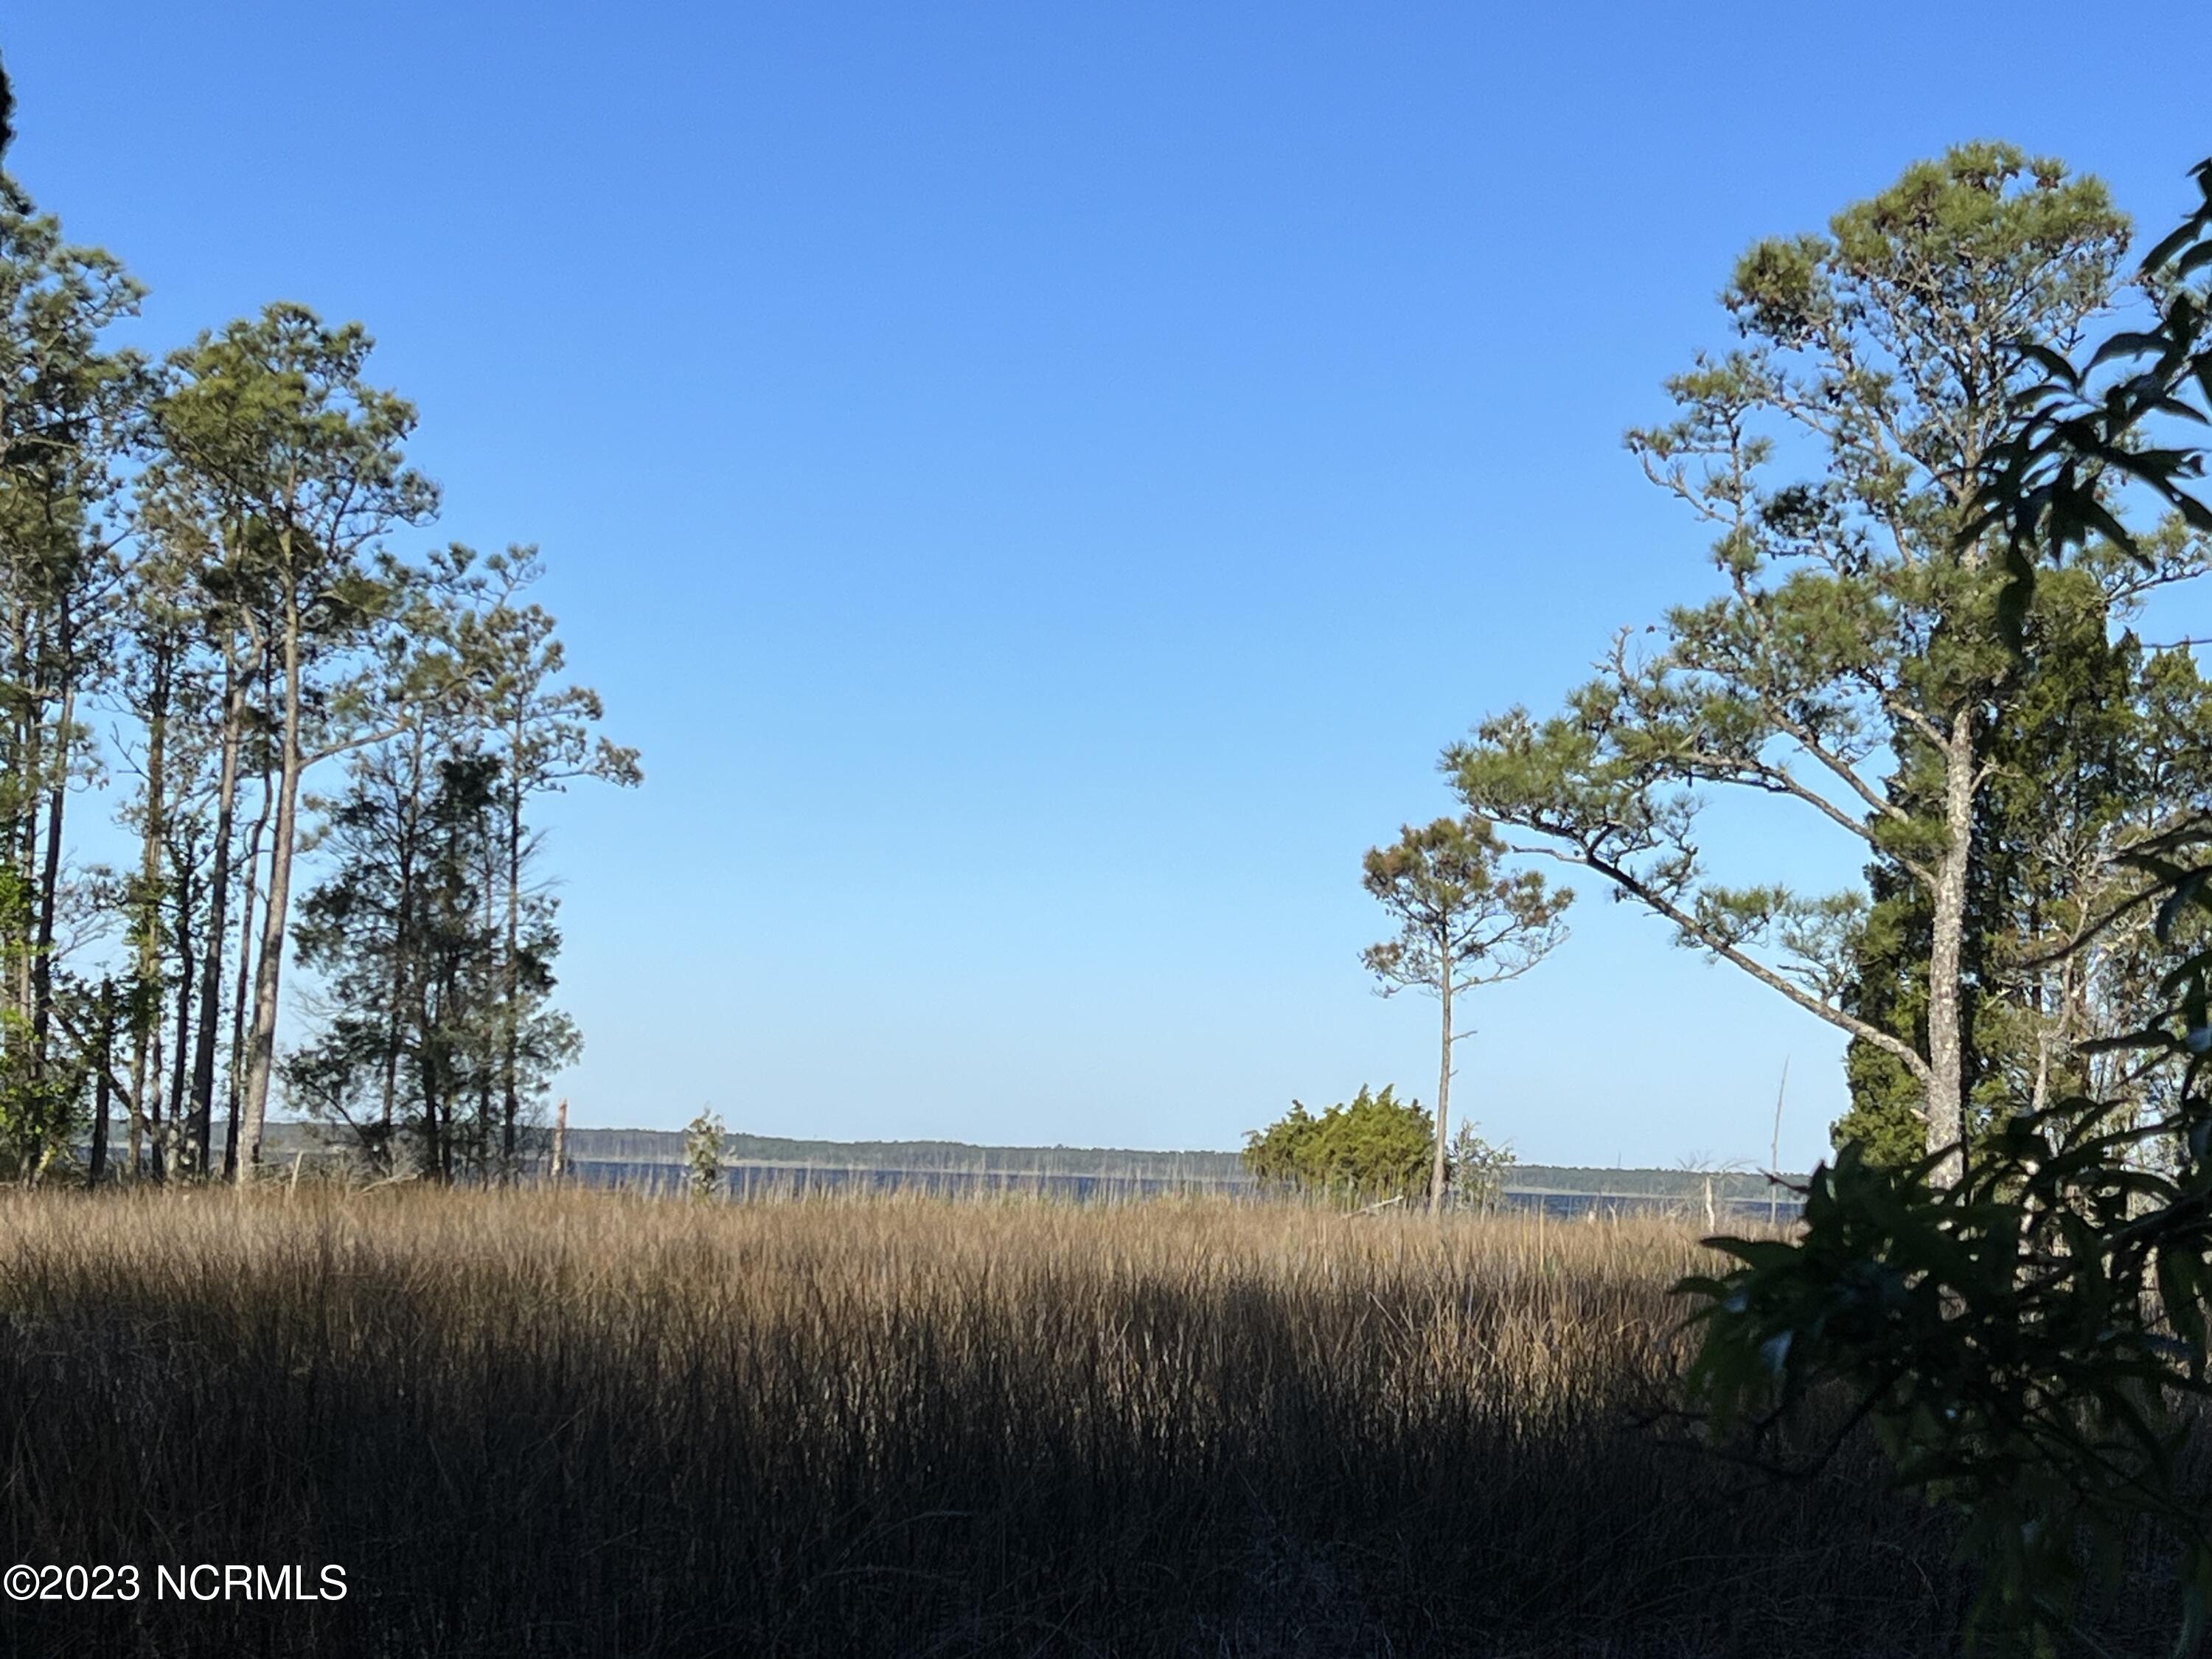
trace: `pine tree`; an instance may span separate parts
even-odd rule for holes
[[[2003,145],[1963,145],[1835,217],[1829,235],[1762,241],[1741,259],[1724,297],[1744,344],[1671,380],[1678,418],[1629,435],[1650,477],[1712,527],[1722,597],[1673,609],[1650,642],[1624,629],[1601,673],[1548,719],[1510,710],[1447,752],[1446,765],[1470,809],[1585,868],[1670,923],[1681,942],[1732,964],[1893,1062],[1911,1083],[1898,1088],[1945,1181],[1961,1173],[1978,992],[1976,867],[1989,865],[1990,801],[2001,735],[2019,726],[2033,698],[2016,658],[2010,566],[2001,534],[1976,522],[1980,478],[2011,431],[2014,399],[2034,371],[2010,346],[2021,335],[2063,353],[2112,298],[2127,228],[2100,185]],[[1924,934],[1898,908],[1877,919],[1865,890],[1808,895],[1771,882],[1723,883],[1709,873],[1698,821],[1705,791],[1739,789],[1797,807],[1808,822],[1861,842],[1887,900],[1910,890],[1925,908]],[[2175,535],[2139,563],[2076,544],[2063,562],[2113,606],[2205,568],[2203,539]],[[1911,953],[1914,972],[1879,983],[1861,969],[1872,927],[1877,948]],[[1774,478],[1781,462],[1808,448],[1820,460],[1810,478]]]
[[[1516,978],[1546,957],[1565,938],[1564,912],[1573,898],[1571,889],[1549,887],[1535,871],[1504,873],[1498,866],[1504,850],[1488,823],[1445,817],[1422,827],[1405,826],[1396,844],[1369,850],[1364,861],[1364,885],[1401,925],[1397,938],[1370,947],[1362,954],[1364,965],[1382,980],[1383,995],[1412,988],[1437,997],[1440,1012],[1440,1060],[1429,1200],[1431,1212],[1443,1208],[1449,1170],[1449,1101],[1455,1044],[1474,1033],[1473,1029],[1455,1030],[1455,1000],[1478,987]]]

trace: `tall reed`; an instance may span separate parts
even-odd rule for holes
[[[0,1396],[10,1403],[0,1554],[21,1562],[169,1564],[342,1565],[350,1593],[339,1602],[30,1604],[3,1610],[15,1651],[41,1654],[609,1655],[1907,1655],[1948,1651],[1962,1600],[1941,1518],[1888,1492],[1870,1455],[1853,1450],[1815,1482],[1782,1484],[1676,1445],[1650,1419],[1680,1358],[1668,1283],[1698,1258],[1692,1236],[1668,1224],[1358,1218],[1285,1206],[1183,1200],[1104,1206],[888,1198],[724,1205],[568,1194],[323,1190],[283,1194],[0,1197]]]

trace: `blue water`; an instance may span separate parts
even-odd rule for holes
[[[1053,1173],[1009,1174],[984,1172],[733,1164],[724,1169],[721,1194],[732,1200],[786,1199],[804,1195],[887,1194],[953,1198],[1003,1195],[1040,1197],[1079,1203],[1104,1203],[1166,1196],[1215,1196],[1254,1202],[1267,1201],[1263,1189],[1247,1181]],[[1674,1212],[1703,1220],[1702,1200],[1638,1195],[1509,1192],[1504,1207],[1567,1221]],[[574,1180],[582,1186],[675,1196],[689,1192],[689,1174],[682,1166],[659,1163],[581,1160],[571,1165]],[[1768,1217],[1769,1203],[1764,1199],[1716,1200],[1717,1219],[1736,1226]],[[1795,1219],[1797,1206],[1786,1196],[1773,1212],[1780,1220]]]
[[[1260,1196],[1258,1188],[1247,1182],[1052,1173],[1004,1173],[752,1164],[726,1165],[720,1188],[733,1200],[855,1194],[964,1197],[999,1194],[1042,1196],[1082,1203],[1200,1193],[1250,1200]],[[572,1166],[577,1182],[585,1186],[675,1194],[689,1191],[689,1172],[680,1165],[581,1159]]]

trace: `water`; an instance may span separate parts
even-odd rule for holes
[[[1075,1202],[1096,1202],[1182,1194],[1204,1194],[1249,1199],[1259,1197],[1258,1188],[1249,1182],[1057,1173],[1016,1173],[932,1170],[925,1170],[737,1164],[724,1166],[720,1190],[732,1200],[792,1197],[808,1194],[974,1197],[1001,1194],[1045,1197]],[[576,1182],[583,1186],[674,1194],[690,1191],[690,1172],[681,1164],[579,1159],[570,1166]]]
[[[1269,1195],[1251,1181],[1057,1173],[1019,1173],[738,1164],[724,1166],[720,1192],[731,1200],[785,1199],[805,1195],[902,1195],[945,1198],[1027,1196],[1079,1203],[1103,1203],[1170,1196],[1212,1196],[1259,1203]],[[1563,1221],[1677,1213],[1703,1221],[1703,1197],[1508,1191],[1502,1207]],[[569,1168],[580,1186],[676,1196],[690,1191],[689,1171],[677,1164],[578,1159]],[[1716,1217],[1723,1225],[1739,1226],[1767,1218],[1769,1202],[1763,1198],[1716,1200]],[[1780,1220],[1796,1219],[1798,1206],[1787,1197],[1774,1210]]]

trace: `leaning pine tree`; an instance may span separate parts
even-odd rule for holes
[[[2137,882],[2043,953],[2062,975],[2101,953],[2146,960],[2153,989],[2137,1025],[2096,1045],[2124,1070],[2021,1079],[1978,1139],[1962,1181],[1931,1186],[1932,1156],[1893,1168],[1853,1140],[1807,1182],[1802,1226],[1787,1238],[1709,1240],[1735,1261],[1727,1272],[1686,1281],[1704,1336],[1686,1377],[1690,1398],[1720,1432],[1755,1436],[1786,1462],[1820,1462],[1847,1442],[1824,1425],[1866,1421],[1891,1459],[1897,1481],[1960,1512],[1965,1552],[1982,1570],[1974,1651],[2041,1656],[2097,1649],[2077,1627],[2086,1602],[2117,1595],[2150,1605],[2178,1589],[2176,1656],[2201,1654],[2212,1627],[2212,1535],[2196,1437],[2212,1397],[2212,819],[2176,813],[2163,828],[2132,833],[2112,855]],[[2212,270],[2212,160],[2196,168],[2202,204],[2144,258],[2142,275],[2155,307],[2150,327],[2119,331],[2074,363],[2027,341],[2017,360],[2035,380],[1986,461],[1961,541],[1990,538],[2003,574],[1996,623],[2001,641],[2027,656],[2038,605],[2102,541],[2154,577],[2171,556],[2172,533],[2132,534],[2114,510],[2124,501],[2161,500],[2181,526],[2212,536],[2204,431],[2212,422],[2212,321],[2202,282]],[[2148,784],[2175,746],[2157,734],[2134,747]],[[2116,1077],[2131,1089],[2147,1073],[2163,1080],[2148,1099],[2105,1092]],[[2201,721],[2181,747],[2202,751]]]
[[[1975,990],[1975,868],[1988,851],[1997,735],[2014,730],[2029,687],[2007,613],[2004,548],[1995,534],[1968,534],[1982,467],[2008,434],[2012,403],[2034,371],[2008,343],[2022,337],[2064,353],[2112,299],[2128,228],[2099,183],[2002,145],[1976,144],[1911,167],[1890,189],[1836,216],[1828,234],[1765,240],[1741,258],[1723,296],[1743,343],[1673,379],[1677,418],[1628,437],[1650,476],[1712,529],[1718,597],[1674,608],[1656,629],[1618,635],[1601,672],[1548,718],[1516,709],[1485,721],[1444,763],[1471,810],[1586,869],[1673,925],[1681,943],[1729,963],[1892,1062],[1909,1082],[1907,1108],[1944,1183],[1960,1177]],[[1861,847],[1881,884],[1916,895],[1921,919],[1892,944],[1914,954],[1910,1008],[1871,1008],[1862,995],[1870,900],[1864,889],[1808,894],[1770,880],[1723,881],[1707,869],[1699,814],[1714,787],[1765,796]],[[2152,541],[2147,563],[2113,558],[2091,543],[2069,550],[2063,579],[2090,584],[2112,611],[2204,568],[2203,542],[2179,534]],[[1775,477],[1782,460],[1811,453],[1809,475]]]

